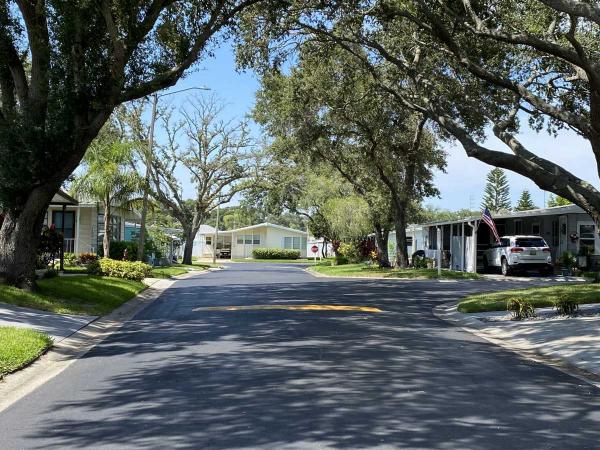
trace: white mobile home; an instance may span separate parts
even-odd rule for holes
[[[300,250],[300,258],[306,258],[308,233],[303,231],[269,223],[263,223],[226,231],[218,231],[217,249],[231,248],[231,258],[252,258],[252,251],[256,248],[270,248],[293,249]],[[205,227],[199,231],[195,239],[194,256],[203,257],[212,257],[214,239],[216,234],[213,227]]]
[[[554,261],[565,251],[569,251],[576,255],[586,246],[592,253],[591,261],[597,261],[600,256],[600,237],[592,218],[582,209],[575,205],[569,205],[516,212],[492,213],[495,224],[499,235],[538,235],[544,238],[549,247]],[[428,257],[437,258],[437,251],[442,251],[446,267],[473,272],[483,268],[483,253],[495,241],[489,228],[479,216],[420,225],[422,232],[423,249]],[[437,237],[438,229],[441,235],[441,241],[438,246]]]

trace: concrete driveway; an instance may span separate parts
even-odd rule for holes
[[[597,448],[600,441],[600,391],[547,366],[523,360],[437,319],[432,314],[432,307],[471,292],[509,287],[512,282],[468,282],[344,280],[315,278],[296,267],[258,264],[232,264],[230,268],[178,282],[150,307],[64,372],[0,414],[0,448],[199,448],[203,449],[248,448],[294,449],[315,448],[419,448],[472,449]],[[377,307],[383,312],[319,310],[217,310],[213,307],[273,305],[336,305]]]

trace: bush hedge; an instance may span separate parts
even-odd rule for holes
[[[110,247],[109,258],[116,260],[122,260],[126,249],[127,251],[127,261],[135,261],[137,258],[138,246],[138,242],[122,241],[112,241]],[[156,247],[152,241],[148,240],[145,242],[144,259],[147,259],[154,252],[155,257],[159,258],[163,256],[161,252]],[[104,257],[102,245],[98,250],[98,256]]]
[[[253,250],[252,254],[254,259],[275,259],[290,260],[294,260],[299,258],[301,253],[300,250],[287,249],[271,248],[258,248]]]
[[[121,261],[108,258],[104,258],[91,262],[88,266],[88,272],[91,274],[100,275],[137,281],[140,281],[149,276],[152,269],[151,266],[141,262]]]

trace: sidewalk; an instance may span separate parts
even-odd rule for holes
[[[581,316],[577,317],[556,316],[543,319],[518,321],[507,320],[510,313],[505,312],[473,313],[469,314],[457,312],[455,303],[437,306],[433,311],[436,316],[463,328],[476,335],[499,345],[527,356],[536,355],[541,357],[542,361],[561,366],[560,368],[577,376],[581,376],[600,387],[600,304],[580,305]],[[536,314],[541,317],[551,314],[552,308],[536,309]]]
[[[60,314],[41,310],[0,303],[0,326],[10,326],[27,328],[31,328],[46,333],[53,339],[55,344],[70,336],[95,320],[99,317],[97,316]],[[147,278],[142,281],[150,288],[161,281],[161,279]],[[190,275],[186,274],[180,277],[185,277]]]
[[[0,304],[0,326],[10,326],[32,328],[47,333],[56,343],[71,335],[97,318],[97,316],[71,315],[60,314],[6,304]]]

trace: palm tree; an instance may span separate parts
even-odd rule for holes
[[[109,124],[104,127],[88,149],[83,161],[84,172],[75,178],[72,184],[71,190],[74,194],[98,201],[102,204],[104,211],[104,225],[103,248],[104,255],[108,257],[110,253],[111,229],[111,209],[113,205],[118,204],[122,206],[130,205],[141,191],[143,186],[141,178],[137,172],[131,168],[132,155],[134,144],[129,142],[122,142],[116,130]]]

